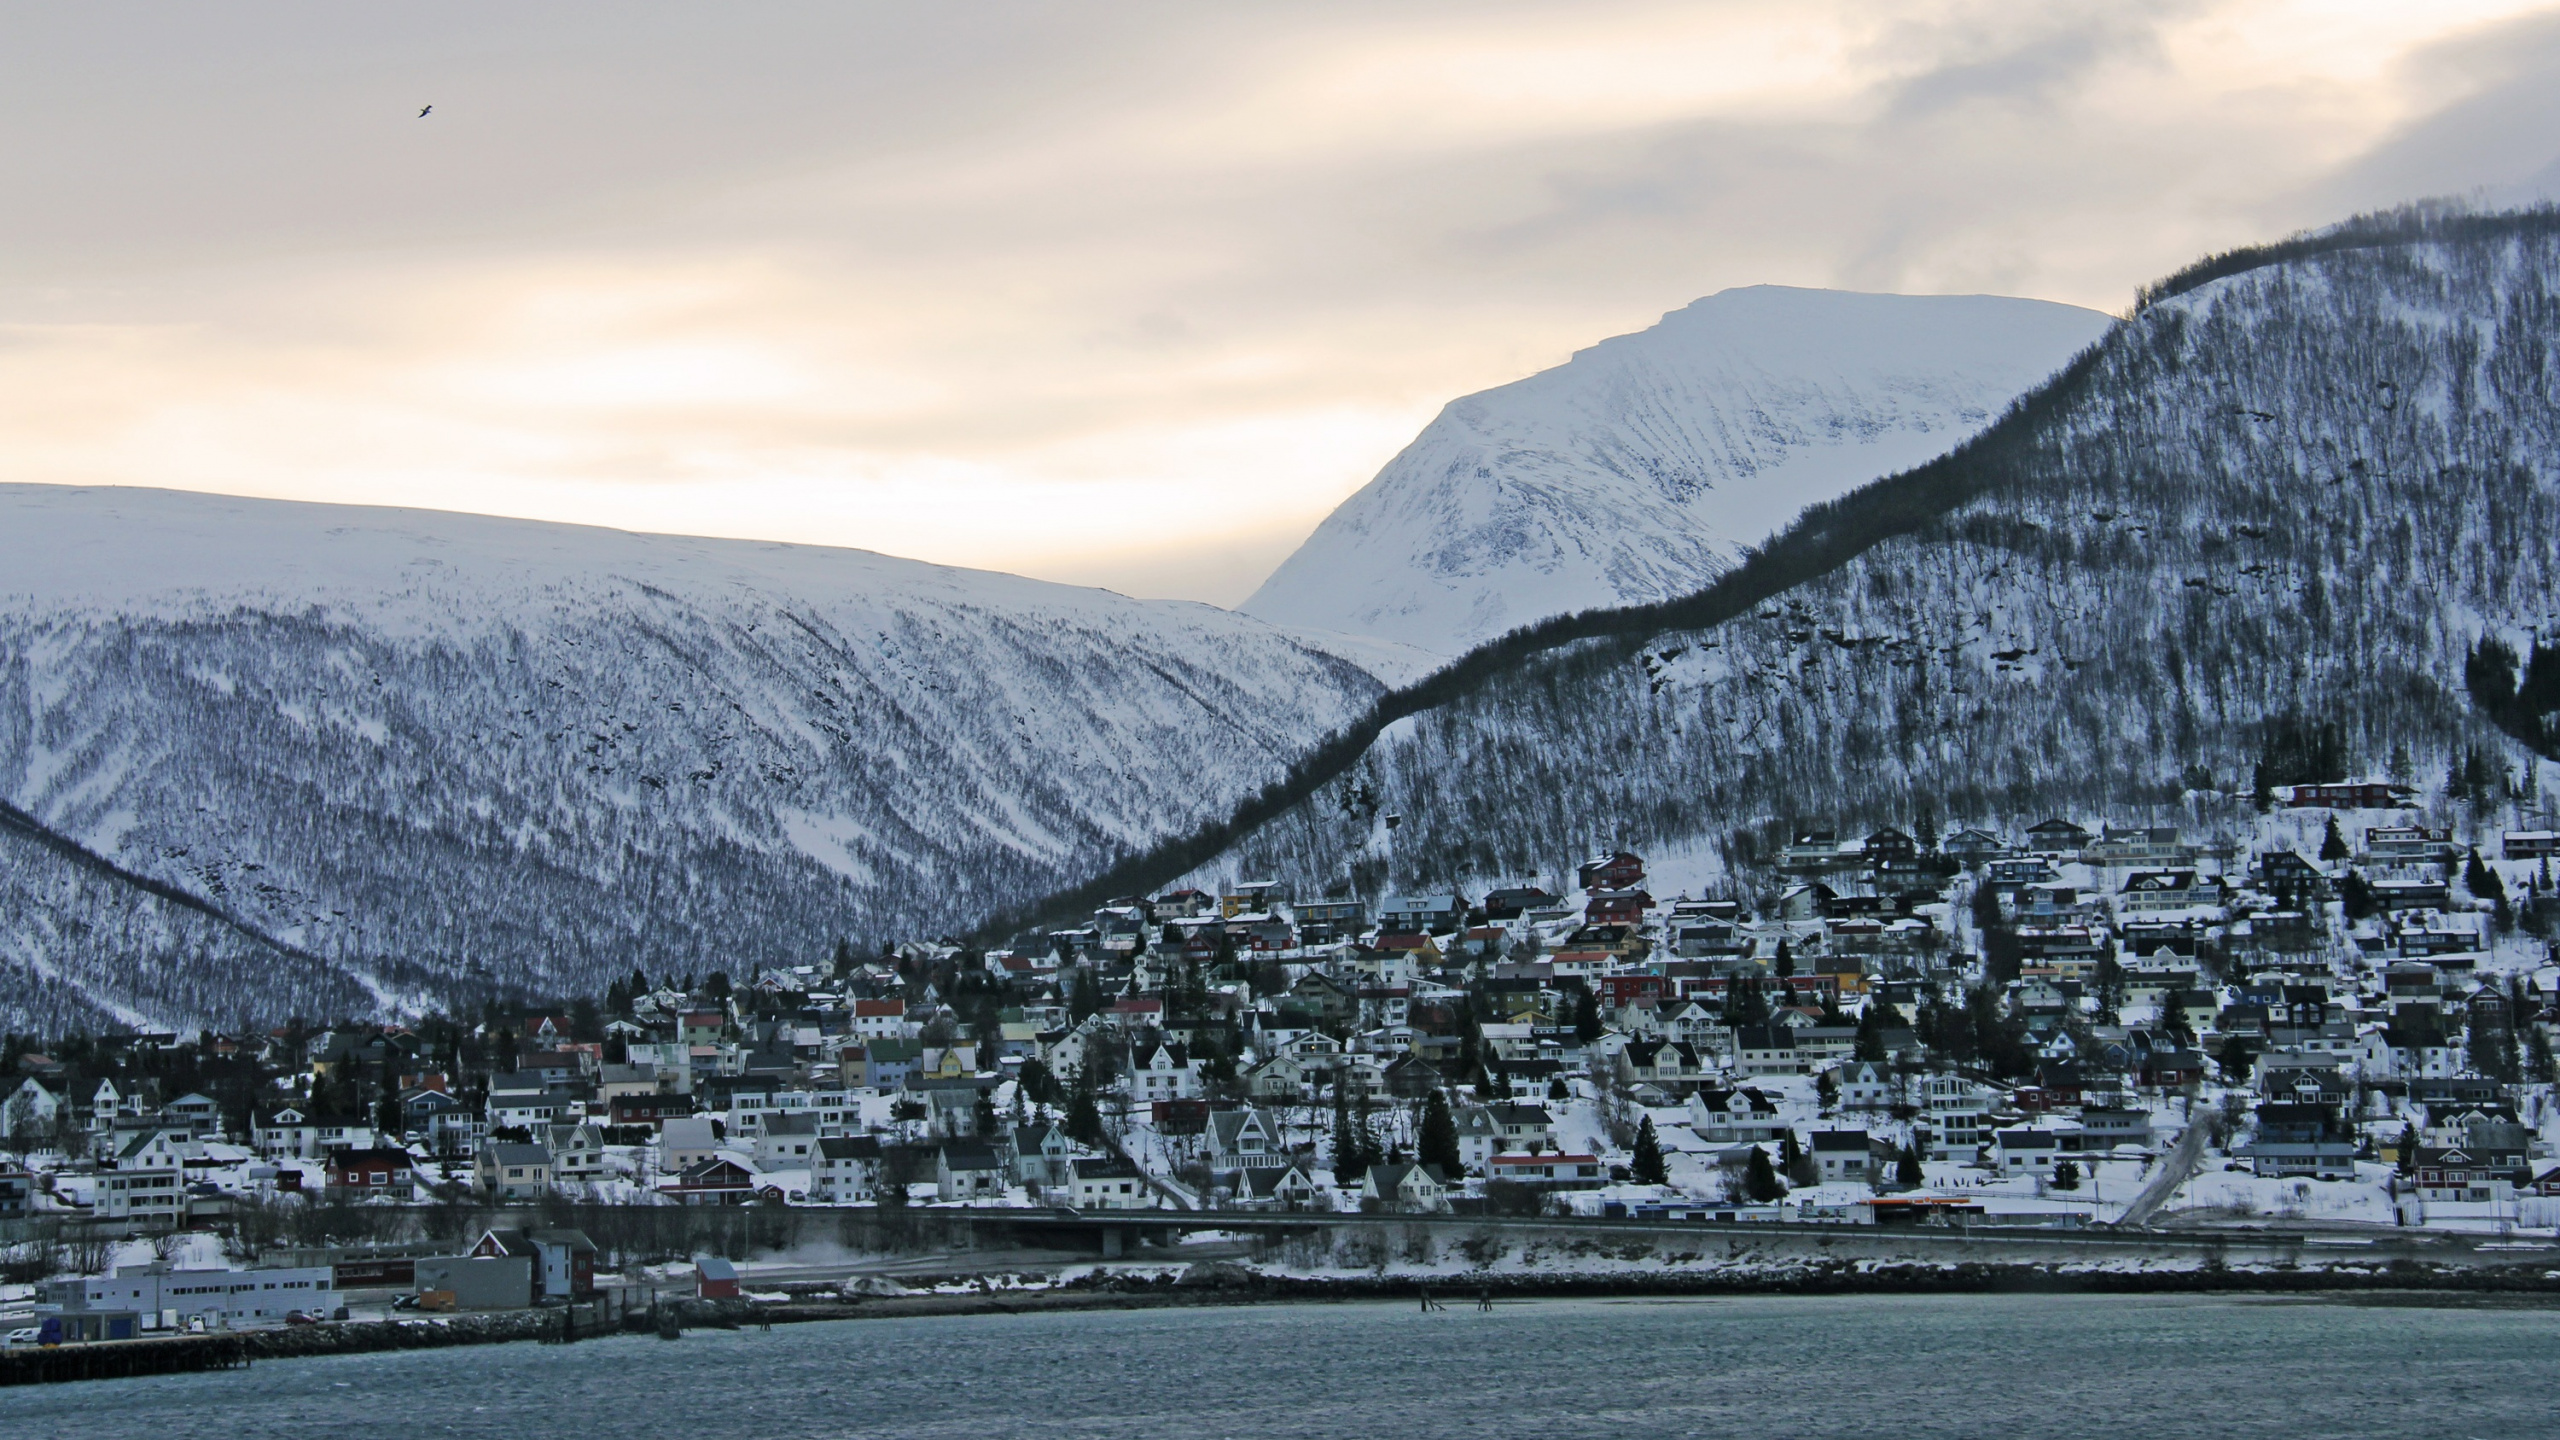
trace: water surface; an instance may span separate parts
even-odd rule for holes
[[[195,1437],[409,1434],[509,1437],[685,1436],[689,1440],[853,1436],[938,1437],[1438,1437],[1875,1437],[2247,1434],[2296,1438],[2560,1434],[2544,1384],[2560,1344],[2560,1309],[2174,1297],[1891,1297],[1515,1302],[1483,1314],[1454,1294],[1445,1313],[1380,1303],[833,1322],[660,1340],[626,1336],[565,1347],[521,1344],[263,1363],[245,1371],[0,1391],[0,1436]]]

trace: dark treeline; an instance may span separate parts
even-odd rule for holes
[[[2346,250],[2436,242],[2470,244],[2512,237],[2541,237],[2560,232],[2560,207],[2540,205],[2514,212],[2481,214],[2448,203],[2420,203],[2355,217],[2334,226],[2300,233],[2277,242],[2240,247],[2199,260],[2137,291],[2136,312],[2218,280],[2268,266]]]
[[[2513,648],[2495,634],[2482,637],[2466,662],[2465,677],[2468,694],[2501,729],[2543,757],[2560,758],[2560,646],[2546,647],[2536,641],[2521,660]]]

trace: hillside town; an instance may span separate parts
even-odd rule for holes
[[[632,976],[599,997],[393,1025],[286,1026],[263,1034],[12,1037],[0,1114],[0,1230],[19,1299],[129,1288],[137,1312],[184,1310],[139,1291],[206,1293],[226,1324],[280,1323],[329,1274],[258,1270],[258,1306],[166,1263],[190,1236],[216,1237],[229,1265],[331,1243],[471,1239],[482,1220],[550,1205],[1379,1211],[1894,1225],[2286,1224],[2508,1230],[2560,1222],[2560,1165],[2551,1143],[2560,831],[2419,811],[2407,786],[2362,782],[2293,786],[2244,841],[2054,818],[2021,830],[1796,832],[1765,873],[1713,895],[1656,895],[1643,856],[1615,850],[1547,881],[1383,896],[1295,896],[1249,881],[1124,899],[1033,947],[988,951],[920,942],[757,976]],[[552,1245],[563,1276],[587,1241],[487,1229],[482,1257]]]

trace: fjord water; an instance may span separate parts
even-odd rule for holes
[[[1471,1296],[1450,1292],[1445,1311],[1423,1314],[1417,1305],[1353,1304],[835,1322],[660,1340],[622,1337],[565,1347],[520,1344],[261,1364],[248,1371],[0,1391],[0,1434],[181,1437],[374,1432],[526,1437],[1012,1436],[1143,1437],[1539,1436],[2009,1436],[2083,1432],[2349,1437],[2551,1433],[2543,1378],[2560,1336],[2560,1309],[2201,1298],[1998,1297],[1519,1302],[1480,1315]]]

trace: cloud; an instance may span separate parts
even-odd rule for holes
[[[2294,207],[2347,213],[2418,198],[2470,196],[2513,202],[2553,196],[2552,178],[2560,172],[2560,14],[2532,15],[2419,49],[2402,63],[2403,83],[2449,99],[2337,170],[2302,188]]]
[[[461,4],[403,11],[311,5],[19,9],[0,22],[0,194],[0,478],[153,484],[457,508],[877,548],[1152,592],[1229,600],[1452,396],[1522,375],[1724,286],[1767,281],[1922,291],[2006,291],[2109,307],[2190,256],[2400,198],[2516,178],[2551,160],[2553,11],[2499,0],[2413,6],[2314,0],[2133,5],[1602,0],[1258,7],[1024,1],[1002,7]]]

